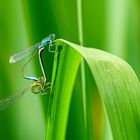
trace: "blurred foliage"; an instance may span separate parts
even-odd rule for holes
[[[1,0],[0,3],[0,98],[19,92],[30,83],[22,78],[20,70],[22,66],[26,61],[22,61],[15,65],[10,65],[8,62],[9,56],[26,48],[31,46],[46,36],[51,33],[55,33],[58,38],[62,38],[79,44],[78,33],[77,3],[75,0],[67,1],[61,0],[57,1],[45,0],[31,0],[17,1],[19,0],[7,1]],[[140,54],[139,48],[140,40],[140,2],[137,0],[130,0],[126,1],[117,0],[113,1],[109,0],[104,1],[90,0],[82,0],[83,42],[84,46],[86,46],[103,49],[116,55],[126,60],[132,67],[140,79],[140,62],[139,64]],[[35,96],[29,92],[24,95],[20,101],[16,103],[8,109],[0,113],[0,139],[5,140],[23,140],[27,139],[34,140],[41,140],[45,139],[46,125],[47,96]],[[67,135],[67,139],[77,139],[80,135],[83,140],[86,135],[83,128],[84,124],[83,119],[82,96],[81,92],[80,73],[77,77],[72,99],[68,123]],[[95,83],[93,89],[89,89],[91,93],[93,93],[92,97],[88,97],[87,101],[92,107],[92,123],[94,139],[109,139],[110,133],[106,117],[105,117],[99,95]],[[46,63],[46,67],[49,80],[51,78],[53,58],[53,54],[46,54],[43,59]],[[26,73],[33,73],[40,76],[41,73],[37,57],[36,57],[32,64],[27,69]],[[100,125],[96,121],[99,116],[96,115],[98,110],[100,112]],[[88,68],[86,68],[86,75],[90,75]],[[93,99],[94,103],[88,100],[91,98]],[[105,132],[99,132],[104,128]],[[90,82],[94,82],[92,78]],[[88,88],[89,82],[87,86],[87,91]]]

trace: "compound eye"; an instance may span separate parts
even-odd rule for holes
[[[30,87],[31,91],[35,94],[37,94],[41,93],[42,89],[41,85],[39,84],[35,84],[37,85],[31,85]]]
[[[51,34],[50,37],[53,41],[55,38],[55,34]]]

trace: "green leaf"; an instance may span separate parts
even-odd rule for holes
[[[97,49],[89,48],[85,48],[72,43],[61,39],[56,41],[57,50],[55,54],[53,73],[52,82],[52,91],[50,97],[49,104],[49,108],[47,128],[47,133],[46,140],[52,140],[56,139],[59,140],[63,140],[65,139],[67,124],[69,109],[72,93],[74,82],[82,57],[86,60],[87,63],[96,82],[106,113],[108,117],[110,126],[111,126],[112,134],[113,138],[117,140],[140,139],[139,129],[140,127],[140,86],[139,81],[136,75],[130,66],[126,62],[119,58],[106,52]]]

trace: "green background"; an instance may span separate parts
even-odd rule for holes
[[[60,0],[39,0],[41,1],[34,0],[26,1],[28,0],[21,1],[17,0],[9,1],[0,0],[0,5],[0,98],[22,91],[22,90],[31,83],[23,79],[20,69],[27,60],[14,64],[9,64],[9,56],[24,49],[29,47],[38,42],[51,33],[55,33],[57,38],[63,38],[72,42],[79,44],[78,34],[78,24],[77,1],[75,0],[68,1]],[[140,2],[137,0],[113,0],[115,1],[107,0],[103,1],[93,0],[82,0],[83,45],[85,46],[97,48],[110,52],[126,60],[132,67],[138,76],[140,78],[140,66],[139,62],[140,54],[139,50],[140,44]],[[32,140],[41,140],[45,139],[46,125],[47,101],[48,97],[46,95],[42,96],[33,95],[30,91],[22,97],[22,99],[4,111],[0,112],[0,139],[5,140],[23,140],[27,139]],[[81,95],[80,75],[77,75],[76,84],[74,89],[74,93],[72,98],[69,118],[66,139],[84,139],[83,120],[82,97]],[[87,101],[92,105],[91,122],[92,128],[91,133],[96,140],[101,139],[108,139],[109,137],[108,128],[102,107],[102,106],[98,92],[95,86],[91,88],[89,84],[94,84],[92,78],[88,76],[88,81],[92,81],[87,84],[93,93],[92,97]],[[41,73],[37,57],[35,57],[35,61],[27,66],[26,73],[28,74],[40,76]],[[53,58],[53,54],[47,54],[44,58],[49,79],[51,79],[51,74]],[[91,74],[89,70],[86,66],[86,76]]]

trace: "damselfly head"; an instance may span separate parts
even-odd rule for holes
[[[54,35],[53,33],[49,35],[50,40],[54,41],[55,39],[55,33]]]
[[[41,78],[38,78],[38,80],[34,82],[30,85],[30,90],[35,94],[44,94],[42,93],[47,92],[48,94],[48,90],[46,89],[50,89],[49,85],[51,84],[49,83],[45,83],[45,79],[43,77],[39,77]]]
[[[43,47],[44,46],[52,44],[55,39],[55,34],[50,34],[49,36],[45,38],[41,41]]]
[[[39,94],[42,90],[42,85],[39,83],[35,82],[31,84],[30,87],[31,92],[35,94]]]

